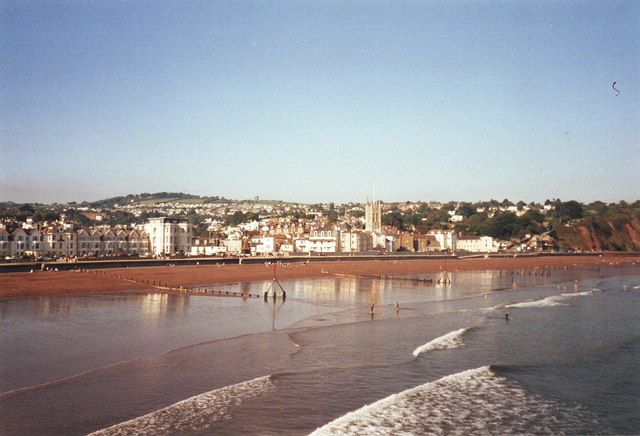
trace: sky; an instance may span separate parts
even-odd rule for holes
[[[82,0],[38,1],[2,0],[0,4],[0,201],[55,203],[91,201],[122,195],[166,191],[240,199],[255,198],[309,203],[362,202],[373,196],[384,201],[544,201],[548,199],[615,202],[640,200],[640,1],[514,1],[184,0]]]

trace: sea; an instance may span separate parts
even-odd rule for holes
[[[17,298],[0,300],[0,435],[481,435],[512,434],[551,435],[640,435],[640,264],[607,264],[508,271],[448,272],[381,279],[330,276],[314,279],[280,281],[287,297],[250,298],[170,294],[131,294],[100,296]],[[275,288],[272,281],[208,287],[213,290],[260,294]]]

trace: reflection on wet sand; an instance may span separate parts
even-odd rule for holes
[[[166,312],[180,313],[184,312],[186,306],[188,306],[190,302],[190,297],[186,295],[164,294],[145,294],[141,302],[142,310],[145,315],[153,315],[158,316],[168,313]]]

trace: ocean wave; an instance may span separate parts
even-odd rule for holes
[[[552,296],[540,300],[528,301],[506,305],[505,308],[517,308],[540,307],[567,306],[567,304],[562,303],[563,297],[561,296]]]
[[[550,434],[592,432],[598,426],[598,418],[580,405],[567,405],[528,391],[514,381],[497,375],[488,365],[444,377],[390,396],[346,414],[312,432],[311,436],[340,435],[403,435],[424,434],[447,435],[486,434]]]
[[[580,292],[568,293],[564,293],[559,296],[564,297],[566,297],[571,298],[569,297],[588,296],[593,295],[594,291],[599,291],[596,289],[592,289],[594,290]]]
[[[458,348],[463,345],[462,336],[471,329],[469,328],[464,328],[450,332],[431,341],[417,348],[413,352],[413,356],[416,357],[420,354],[427,351]]]
[[[519,303],[508,304],[502,307],[507,308],[517,308],[540,307],[567,306],[568,305],[563,302],[575,297],[581,297],[593,295],[595,292],[602,291],[595,288],[588,291],[568,293],[564,293],[559,295],[554,295],[540,300],[528,301],[523,302]]]
[[[152,434],[157,436],[191,432],[202,432],[216,423],[230,418],[230,411],[239,405],[243,400],[257,397],[275,388],[268,375],[251,380],[200,394],[159,410],[92,433],[87,436],[104,436],[147,435]]]

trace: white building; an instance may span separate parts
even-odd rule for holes
[[[28,249],[28,236],[25,230],[21,228],[15,230],[12,234],[13,240],[11,246],[11,251],[13,255],[17,255],[22,256]]]
[[[369,249],[369,238],[363,231],[355,231],[341,232],[340,236],[341,248],[342,252],[363,252]]]
[[[439,243],[441,250],[450,251],[456,252],[457,248],[457,235],[455,231],[449,230],[432,230],[428,232],[429,235],[433,235]]]
[[[457,250],[472,252],[484,253],[497,252],[499,247],[492,237],[488,236],[469,236],[465,237],[461,237],[457,239]]]
[[[192,244],[191,248],[190,255],[194,256],[209,255],[224,255],[227,251],[227,247],[220,244],[219,238],[195,237],[192,240]]]
[[[273,254],[277,251],[276,242],[276,238],[272,236],[255,236],[250,239],[251,254],[258,255],[269,255]]]
[[[371,246],[373,250],[392,252],[397,251],[398,247],[398,235],[383,228],[382,230],[370,233],[371,241]]]
[[[187,253],[191,251],[191,244],[192,234],[191,229],[186,219],[179,219],[173,218],[160,217],[156,218],[149,218],[149,222],[144,225],[144,231],[148,234],[150,241],[150,250],[153,255],[165,255],[179,253]]]
[[[10,234],[5,227],[0,227],[0,255],[3,259],[6,257],[11,255],[11,239]]]
[[[43,238],[43,254],[52,254],[62,256],[76,256],[78,247],[77,242],[77,233],[73,231],[67,231],[56,228],[48,228],[44,231]]]
[[[148,235],[143,231],[139,231],[134,229],[129,231],[128,238],[128,254],[135,255],[141,255],[149,253],[149,240]]]
[[[226,248],[226,252],[230,254],[238,254],[242,253],[243,247],[243,242],[244,242],[242,238],[238,238],[240,239],[230,239],[222,240],[222,245]]]
[[[340,252],[340,232],[336,226],[319,226],[313,228],[310,233],[308,239],[308,252],[327,253],[333,253]]]
[[[37,229],[33,229],[28,232],[28,245],[27,249],[29,254],[36,256],[41,256],[44,251],[44,238],[41,232]]]

